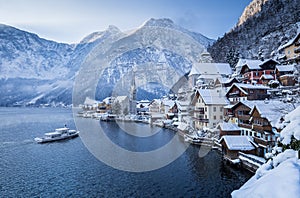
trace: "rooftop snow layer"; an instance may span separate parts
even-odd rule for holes
[[[221,140],[220,138],[220,143],[223,139],[224,140],[228,148],[228,149],[232,150],[236,150],[247,151],[255,149],[253,145],[251,143],[248,137],[246,136],[240,136],[228,135],[224,135],[226,136],[222,136]]]

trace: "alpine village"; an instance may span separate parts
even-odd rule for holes
[[[265,59],[261,57],[256,60],[237,58],[234,64],[224,63],[214,63],[209,53],[205,52],[201,54],[201,62],[192,65],[192,68],[186,78],[186,83],[181,86],[176,93],[171,93],[161,98],[152,100],[136,100],[135,74],[131,83],[131,90],[129,95],[123,96],[108,97],[102,101],[97,101],[87,98],[81,106],[82,111],[78,112],[78,116],[106,121],[139,122],[168,128],[180,134],[184,141],[218,150],[222,152],[224,161],[229,165],[245,168],[254,172],[271,158],[277,155],[286,149],[298,150],[298,159],[299,155],[300,142],[297,134],[287,130],[288,126],[292,126],[291,113],[300,112],[299,86],[300,80],[300,32],[288,42],[281,45],[278,50],[280,55],[273,58]]]

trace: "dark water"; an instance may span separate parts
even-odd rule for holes
[[[174,162],[158,170],[141,173],[126,172],[114,169],[97,160],[86,148],[79,137],[65,141],[46,144],[38,144],[34,142],[33,138],[51,130],[61,127],[66,124],[71,128],[75,127],[71,110],[46,108],[42,109],[18,108],[0,108],[0,197],[230,197],[230,193],[241,186],[245,181],[251,177],[251,173],[229,167],[222,163],[220,154],[216,151],[211,151],[202,158],[198,157],[199,147],[195,146],[190,146],[187,151]],[[148,150],[154,149],[164,144],[175,135],[171,131],[163,130],[150,139],[145,138],[132,144],[130,135],[125,135],[117,125],[110,123],[102,123],[105,127],[113,132],[108,136],[121,146],[133,149]]]

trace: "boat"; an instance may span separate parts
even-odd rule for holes
[[[46,133],[45,132],[44,137],[37,137],[33,139],[38,143],[44,143],[56,141],[68,139],[76,137],[79,135],[79,131],[75,130],[70,130],[69,128],[65,127],[63,128],[54,129],[56,130],[53,132]]]

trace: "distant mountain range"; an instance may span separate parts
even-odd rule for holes
[[[82,65],[87,64],[86,60],[90,55],[100,53],[97,49],[109,41],[112,49],[114,48],[118,49],[121,45],[137,47],[121,54],[110,61],[109,65],[99,77],[98,88],[96,95],[96,99],[103,99],[111,94],[115,85],[122,76],[126,75],[126,72],[134,67],[144,71],[146,64],[151,71],[151,67],[159,65],[160,70],[159,75],[151,76],[152,79],[146,78],[144,73],[137,72],[136,77],[138,84],[148,83],[148,85],[140,88],[140,97],[152,98],[160,96],[165,93],[152,82],[158,82],[162,79],[169,79],[171,74],[167,71],[171,68],[183,75],[190,70],[192,61],[200,61],[200,53],[206,51],[206,48],[214,42],[214,40],[207,38],[201,34],[189,31],[175,24],[169,19],[150,19],[137,29],[129,33],[124,33],[114,26],[109,26],[107,30],[90,34],[77,44],[69,44],[59,43],[41,38],[35,34],[23,31],[13,27],[5,25],[0,25],[0,106],[38,105],[42,104],[53,105],[67,105],[72,104],[72,94],[74,81]],[[189,49],[191,42],[197,44],[196,49]]]
[[[266,59],[272,57],[276,58],[278,54],[278,47],[286,43],[295,36],[300,29],[300,5],[299,0],[253,0],[245,9],[238,22],[234,28],[216,41],[208,50],[215,62],[226,62],[230,56],[237,56],[242,58],[255,59]]]

